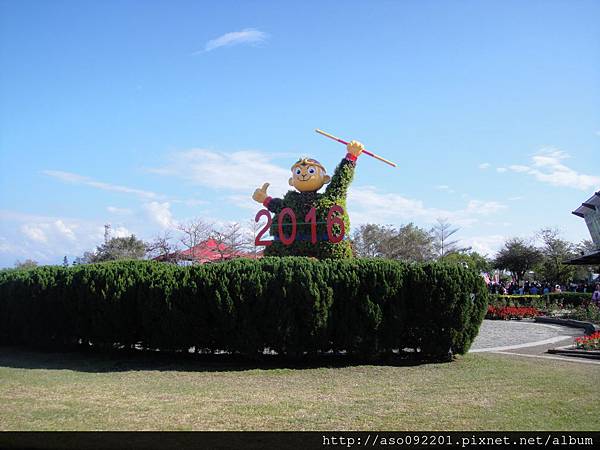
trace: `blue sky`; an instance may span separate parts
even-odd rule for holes
[[[590,239],[583,221],[569,213],[600,187],[600,3],[596,1],[321,1],[317,2],[87,1],[0,1],[0,266],[12,266],[16,259],[32,258],[44,263],[60,263],[65,254],[71,259],[101,243],[104,223],[111,223],[116,234],[134,233],[145,240],[194,216],[220,223],[229,221],[250,222],[260,207],[250,199],[254,188],[271,181],[270,195],[284,194],[290,165],[302,154],[319,159],[331,172],[344,154],[344,147],[313,133],[318,127],[344,138],[362,140],[367,148],[399,163],[397,170],[361,155],[348,203],[352,225],[368,222],[399,225],[410,222],[428,228],[441,216],[461,228],[457,235],[463,243],[491,256],[508,236],[530,236],[542,227],[558,227],[569,240]]]

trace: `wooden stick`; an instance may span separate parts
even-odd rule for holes
[[[384,158],[365,149],[363,149],[363,153],[364,153],[389,165],[393,167],[397,167],[398,166],[394,163]],[[336,141],[345,145],[348,145],[348,142],[334,136],[319,129],[315,129],[316,132],[324,136]]]

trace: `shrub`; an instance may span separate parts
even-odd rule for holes
[[[600,325],[600,307],[592,303],[582,306],[570,311],[566,316],[566,318],[569,318],[582,321],[594,323]]]
[[[66,268],[49,266],[23,271],[0,272],[0,343],[56,346],[81,342],[98,346],[133,346],[166,350],[186,350],[190,348],[257,354],[268,348],[287,354],[334,350],[366,355],[406,348],[420,349],[421,355],[438,357],[448,352],[465,353],[478,332],[488,300],[485,285],[476,273],[458,266],[433,263],[418,265],[385,260],[318,260],[297,257],[279,258],[274,257],[257,260],[235,260],[222,263],[185,267],[146,261],[111,262]]]
[[[544,295],[490,295],[490,304],[497,307],[504,306],[529,307],[535,307],[541,309],[549,309],[559,307],[573,306],[576,307],[588,302],[591,298],[591,294],[585,293],[566,292],[562,293],[552,293]]]
[[[568,305],[576,307],[581,306],[581,305],[590,301],[593,293],[566,292],[560,293],[551,293],[544,296],[547,297],[546,301],[552,303],[550,304]]]

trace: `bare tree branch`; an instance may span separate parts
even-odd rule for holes
[[[220,256],[221,261],[239,256],[245,249],[247,242],[244,238],[244,234],[241,226],[238,222],[228,225],[221,229],[212,229],[211,237],[217,245],[215,250]]]
[[[197,218],[181,224],[176,228],[184,234],[179,241],[188,249],[191,249],[205,241],[211,236],[212,228],[211,224]]]

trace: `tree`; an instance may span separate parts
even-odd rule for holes
[[[394,234],[393,228],[389,226],[383,226],[375,224],[365,224],[356,229],[353,234],[353,244],[356,255],[360,257],[386,257],[388,243]]]
[[[470,250],[470,247],[462,248],[457,246],[459,239],[453,240],[450,239],[460,228],[452,228],[452,225],[445,219],[438,218],[436,223],[431,230],[431,232],[434,237],[434,247],[439,258],[442,258],[449,253],[462,252]]]
[[[572,266],[563,264],[564,261],[571,259],[575,256],[575,246],[571,243],[565,240],[561,239],[558,230],[552,229],[542,229],[538,234],[542,242],[542,246],[541,250],[543,257],[542,263],[538,266],[538,273],[544,281],[552,283],[564,284],[573,279],[575,274],[576,269]]]
[[[146,252],[146,256],[152,259],[157,258],[164,262],[177,263],[180,259],[180,251],[177,244],[172,243],[172,237],[171,232],[167,230],[162,233],[155,236],[152,241],[147,243]]]
[[[244,234],[239,223],[234,223],[224,227],[221,229],[212,229],[211,237],[217,245],[215,250],[220,256],[222,261],[232,257],[236,257],[239,253],[244,251],[247,244],[247,242],[244,237]]]
[[[209,223],[197,218],[181,224],[176,228],[184,234],[179,241],[188,249],[190,249],[205,241],[210,237],[213,227]]]
[[[93,258],[93,262],[99,262],[124,259],[143,259],[146,253],[146,245],[143,241],[138,239],[133,234],[128,237],[123,237],[109,238],[108,242],[105,243],[98,247]]]
[[[105,224],[104,227],[104,243],[106,243],[110,240],[111,234],[111,224]]]
[[[600,272],[600,266],[591,264],[592,265],[585,266],[579,265],[575,266],[575,272],[574,279],[579,281],[583,281],[587,282],[592,274]],[[598,248],[593,241],[589,240],[582,240],[576,247],[577,256],[583,256],[594,252],[598,250]]]
[[[95,262],[95,254],[94,252],[86,251],[82,256],[78,257],[77,256],[73,262],[73,266],[84,264],[90,264],[94,262]]]
[[[111,238],[105,233],[107,240],[102,245],[98,246],[94,252],[85,252],[83,256],[75,258],[73,265],[96,263],[107,261],[125,259],[143,259],[146,253],[146,245],[143,241],[138,239],[133,235],[126,237]]]
[[[378,257],[417,262],[429,260],[434,257],[433,240],[432,236],[426,231],[418,227],[411,223],[396,229],[391,226],[384,226],[373,224],[369,224],[363,225],[353,233],[353,238],[354,250],[357,256],[364,257]]]
[[[65,268],[67,268],[69,265],[68,259],[66,255],[65,255],[63,259],[63,264],[61,265]]]
[[[474,251],[473,252],[463,253],[451,253],[446,255],[442,260],[449,263],[460,264],[472,269],[480,273],[486,273],[492,271],[492,262],[482,255]]]
[[[576,252],[581,256],[591,253],[592,253],[598,250],[598,248],[594,243],[592,240],[583,240],[578,244],[576,246]]]
[[[386,253],[388,258],[414,262],[421,262],[433,259],[435,255],[435,252],[432,235],[426,231],[418,227],[411,223],[396,229],[394,234],[387,243]]]
[[[34,260],[30,259],[27,259],[24,261],[17,260],[14,265],[16,269],[29,269],[33,268],[38,267],[38,262]]]
[[[246,251],[254,255],[255,259],[257,257],[260,251],[264,250],[264,246],[259,246],[255,245],[257,235],[263,227],[264,225],[259,222],[256,222],[253,218],[247,222],[248,224],[247,233],[245,237],[245,247]]]
[[[494,266],[499,269],[509,270],[518,281],[523,279],[526,272],[538,263],[541,262],[543,257],[541,253],[535,246],[528,244],[521,238],[512,238],[505,242],[503,247],[498,253],[494,261]]]

